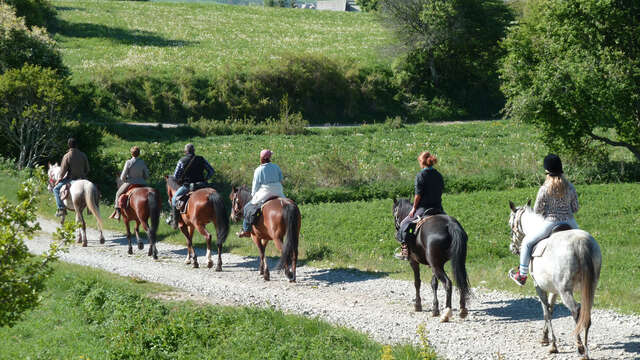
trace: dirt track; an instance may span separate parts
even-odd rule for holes
[[[133,276],[149,281],[167,284],[214,304],[270,307],[311,317],[317,317],[367,333],[381,343],[418,342],[417,328],[422,322],[426,325],[429,340],[440,356],[450,359],[579,359],[572,340],[573,321],[566,307],[559,305],[554,314],[554,325],[560,353],[551,355],[539,343],[542,326],[542,311],[537,299],[517,297],[512,294],[476,288],[469,309],[469,317],[463,320],[458,317],[457,296],[454,296],[454,316],[450,323],[441,323],[428,312],[432,299],[429,283],[423,282],[422,293],[424,312],[412,312],[413,282],[387,279],[355,271],[320,269],[304,266],[298,268],[298,283],[290,284],[281,273],[271,272],[271,282],[265,282],[257,275],[257,258],[223,254],[223,272],[215,272],[205,266],[204,251],[197,252],[201,268],[195,269],[183,263],[186,253],[185,247],[162,243],[158,244],[160,259],[156,262],[146,256],[147,250],[136,250],[133,256],[126,255],[126,240],[122,234],[106,231],[106,245],[97,244],[97,232],[89,230],[89,247],[83,248],[75,244],[61,257],[64,261],[102,269],[125,276]],[[595,310],[592,315],[593,325],[590,332],[589,343],[592,359],[640,359],[640,316],[617,315],[614,311]],[[32,252],[39,253],[47,248],[51,234],[57,225],[51,221],[40,219],[43,233],[27,244]],[[440,286],[440,307],[444,302],[444,294]],[[428,269],[423,275],[423,281],[431,278]],[[275,267],[275,259],[271,259],[270,268]]]

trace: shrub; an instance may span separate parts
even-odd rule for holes
[[[0,74],[2,74],[10,69],[18,69],[27,64],[38,65],[56,70],[60,76],[64,76],[68,74],[68,70],[63,63],[61,55],[57,49],[55,43],[48,35],[45,30],[36,26],[30,29],[26,26],[23,18],[16,17],[14,10],[9,6],[0,2]]]
[[[55,19],[56,12],[52,5],[46,0],[6,0],[6,3],[15,9],[16,16],[24,18],[25,23],[29,28],[33,28],[35,26],[42,27],[46,27],[52,24]]]

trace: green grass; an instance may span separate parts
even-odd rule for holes
[[[71,68],[74,82],[85,82],[95,74],[106,73],[116,77],[125,70],[141,71],[153,74],[174,76],[189,68],[201,75],[240,70],[245,71],[258,64],[276,63],[285,54],[313,54],[370,65],[388,62],[379,55],[380,46],[388,42],[389,36],[371,14],[272,8],[204,3],[168,3],[125,1],[52,1],[57,8],[60,21],[55,37],[62,51],[65,63]]]
[[[284,314],[278,311],[249,308],[236,308],[202,305],[186,302],[167,302],[151,299],[148,295],[167,290],[168,288],[75,265],[57,264],[41,304],[13,328],[0,328],[0,359],[101,359],[116,358],[247,359],[305,358],[311,355],[319,359],[371,359],[380,357],[383,346],[356,332],[340,327],[335,327],[319,320]],[[404,344],[391,348],[396,359],[415,359],[419,357],[419,349]]]

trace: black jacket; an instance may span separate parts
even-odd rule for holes
[[[417,207],[426,209],[430,208],[434,208],[442,210],[442,199],[441,199],[444,188],[444,183],[442,175],[436,170],[432,168],[426,168],[417,174],[415,181],[415,194],[422,196]]]
[[[183,172],[181,178],[176,179],[181,185],[186,184],[201,182],[206,181],[204,174],[203,174],[206,169],[206,165],[207,163],[202,156],[197,156],[193,154],[189,154],[180,159],[183,167]],[[191,165],[189,164],[194,156],[196,156]]]

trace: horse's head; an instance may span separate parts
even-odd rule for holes
[[[394,222],[396,230],[398,230],[403,219],[408,215],[411,210],[411,204],[409,200],[405,198],[394,198],[394,202],[392,210],[393,210]]]
[[[232,204],[230,219],[235,222],[240,220],[243,216],[243,209],[247,202],[250,201],[251,196],[248,190],[245,186],[237,187],[232,185],[232,191],[229,196]]]
[[[177,190],[177,184],[173,176],[167,175],[163,176],[165,177],[167,196],[168,194],[168,200],[171,207],[171,200],[175,191]]]
[[[52,165],[49,162],[47,170],[48,179],[47,186],[49,192],[53,191],[54,184],[59,180],[60,174],[59,175],[60,170],[60,166],[56,163]]]
[[[519,254],[522,241],[525,236],[522,223],[522,217],[528,210],[531,211],[531,200],[528,200],[527,204],[520,207],[516,207],[512,201],[509,201],[509,204],[511,211],[509,219],[509,223],[511,231],[511,238],[510,251],[514,254]]]

